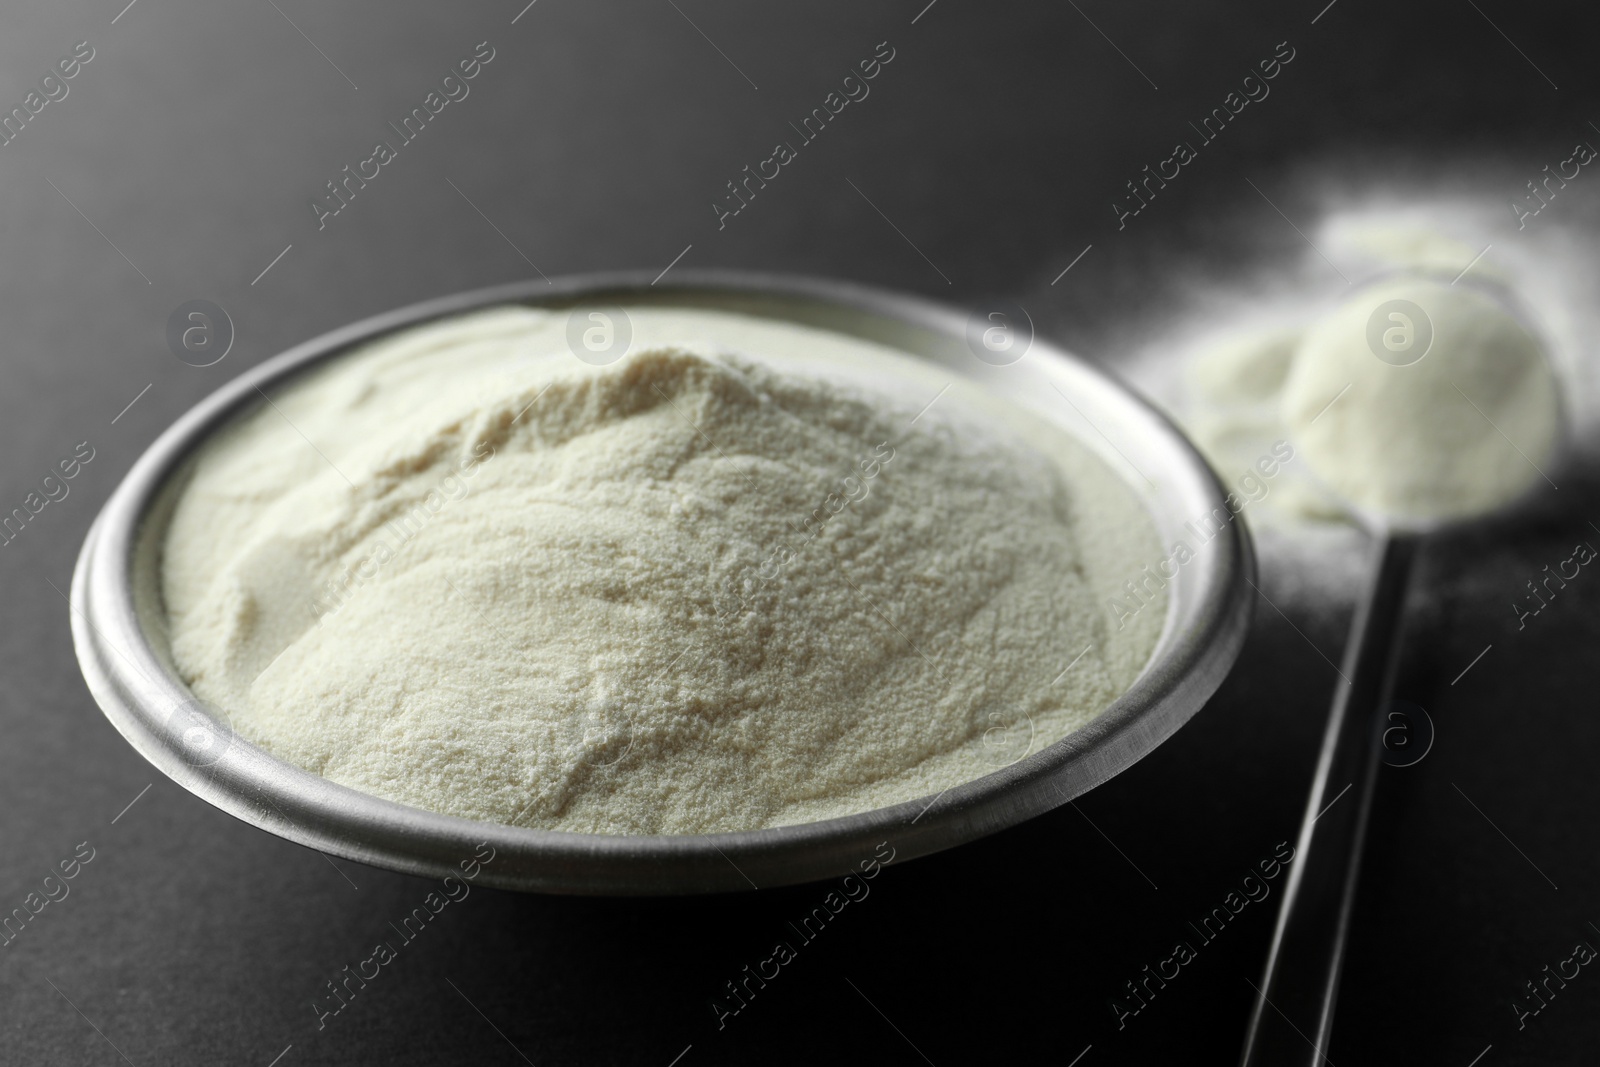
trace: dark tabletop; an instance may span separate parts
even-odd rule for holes
[[[1296,833],[1349,614],[1292,597],[1260,609],[1239,665],[1208,707],[1152,756],[1076,804],[955,851],[890,867],[739,1011],[720,1020],[710,1005],[828,892],[825,884],[690,900],[577,900],[480,890],[447,910],[336,1015],[318,1020],[327,985],[433,888],[427,881],[330,859],[233,820],[159,776],[110,727],[86,692],[73,657],[64,592],[88,523],[145,445],[198,398],[277,351],[354,319],[431,296],[518,278],[618,268],[752,268],[848,278],[964,303],[1015,298],[1048,336],[1113,367],[1181,304],[1195,271],[1247,273],[1254,256],[1295,253],[1330,184],[1352,179],[1414,193],[1500,168],[1512,177],[1475,195],[1494,211],[1594,131],[1595,21],[1560,3],[1184,3],[765,5],[685,0],[345,4],[103,0],[93,4],[11,4],[0,16],[0,104],[27,119],[0,152],[0,513],[22,504],[59,460],[87,441],[94,458],[0,553],[0,911],[40,909],[0,953],[0,1060],[8,1064],[619,1063],[1230,1063],[1236,1058],[1283,878],[1206,941],[1197,925]],[[1415,767],[1382,769],[1331,1063],[1592,1063],[1600,1036],[1600,971],[1583,966],[1536,1015],[1523,984],[1600,941],[1600,731],[1592,702],[1600,579],[1586,572],[1522,630],[1508,607],[1528,579],[1600,535],[1600,484],[1579,472],[1523,519],[1431,542],[1421,562],[1399,686],[1437,725],[1434,749]],[[1283,41],[1294,57],[1250,108],[1140,214],[1120,227],[1112,202]],[[855,101],[736,216],[718,218],[726,183],[756,165],[882,41],[893,56]],[[319,219],[310,204],[477,49],[493,58],[337,215]],[[225,307],[238,336],[224,361],[195,369],[168,350],[168,314],[191,298]],[[1126,990],[1181,943],[1194,955],[1135,1015]],[[1563,194],[1571,204],[1600,196],[1587,174]],[[71,78],[39,84],[85,40]],[[1268,567],[1267,597],[1293,581]],[[1495,241],[1520,240],[1509,210]]]

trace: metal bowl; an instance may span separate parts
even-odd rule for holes
[[[652,303],[736,311],[811,325],[899,347],[1004,394],[1059,425],[1118,470],[1135,468],[1147,477],[1126,478],[1155,520],[1162,545],[1190,536],[1183,525],[1225,509],[1223,488],[1181,431],[1120,382],[1036,338],[1027,352],[1033,374],[979,362],[967,341],[974,316],[926,301],[840,282],[728,272],[681,273],[662,285],[633,272],[519,283],[450,296],[370,318],[302,344],[237,377],[180,418],[138,460],[96,519],[81,550],[71,590],[72,626],[78,659],[90,690],[110,721],[147,760],[186,789],[244,821],[306,846],[375,866],[436,878],[451,873],[483,843],[495,850],[477,880],[505,889],[583,894],[640,895],[720,892],[807,882],[854,871],[886,842],[898,862],[988,835],[1065,803],[1125,770],[1179,728],[1214,692],[1240,652],[1250,619],[1253,554],[1243,523],[1230,521],[1168,584],[1169,609],[1158,645],[1136,683],[1083,728],[1011,765],[933,797],[816,823],[711,835],[621,836],[531,830],[443,815],[358,792],[280,760],[237,736],[181,682],[170,657],[158,575],[159,549],[191,456],[215,430],[263,403],[260,391],[373,338],[432,319],[497,304]],[[1061,392],[1039,389],[1041,374]]]

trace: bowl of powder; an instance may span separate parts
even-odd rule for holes
[[[709,272],[658,285],[628,274],[522,284],[448,297],[354,324],[254,367],[183,416],[136,463],[89,531],[73,581],[73,636],[89,689],[114,725],[152,764],[194,793],[249,823],[333,855],[437,877],[492,848],[479,880],[509,889],[606,894],[716,892],[810,881],[939,850],[995,831],[1064,803],[1133,764],[1201,708],[1233,663],[1248,627],[1253,556],[1234,499],[1175,427],[1119,382],[1005,322],[839,282]]]

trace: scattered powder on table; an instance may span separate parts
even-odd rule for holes
[[[530,827],[598,833],[700,833],[796,824],[929,796],[1019,759],[1087,723],[1135,681],[1160,635],[1164,605],[1118,630],[1101,607],[1126,577],[1161,555],[1154,527],[1126,483],[1071,436],[963,381],[918,416],[948,377],[886,347],[788,323],[704,310],[634,307],[631,353],[605,368],[580,365],[565,348],[566,313],[506,307],[412,329],[314,370],[207,443],[178,499],[163,550],[162,585],[174,659],[184,679],[244,737],[280,757],[359,791],[443,813]]]

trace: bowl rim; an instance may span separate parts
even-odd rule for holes
[[[179,417],[135,462],[92,523],[78,558],[69,599],[75,650],[88,687],[109,721],[150,763],[184,788],[248,824],[326,853],[410,874],[441,877],[477,868],[477,882],[505,889],[595,895],[668,895],[749,890],[821,880],[886,862],[921,856],[993,833],[1070,801],[1138,762],[1204,705],[1237,659],[1253,609],[1254,554],[1244,522],[1229,521],[1181,578],[1193,595],[1177,633],[1172,604],[1152,659],[1132,686],[1083,727],[1003,768],[938,794],[845,817],[767,829],[694,835],[605,835],[519,828],[435,813],[345,787],[270,755],[218,724],[205,725],[186,711],[200,703],[157,651],[139,618],[135,571],[147,513],[206,438],[264,395],[262,389],[370,340],[426,321],[498,305],[559,306],[579,299],[625,305],[629,298],[749,297],[810,304],[963,339],[970,316],[955,307],[847,281],[744,271],[679,271],[667,284],[643,271],[614,271],[508,283],[426,300],[356,321],[297,345],[236,376]],[[1139,432],[1142,443],[1162,454],[1161,477],[1204,515],[1226,504],[1226,489],[1196,449],[1168,418],[1122,381],[1035,335],[1028,350],[1054,378],[1069,378]],[[203,759],[184,743],[184,723],[215,732]]]

